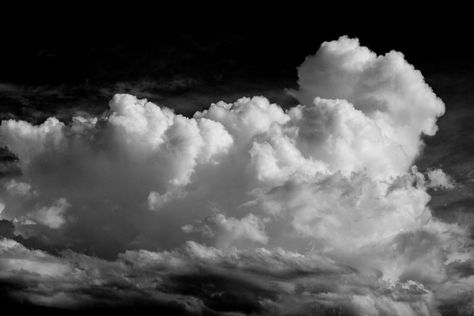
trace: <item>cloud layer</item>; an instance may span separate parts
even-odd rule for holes
[[[423,174],[412,165],[423,149],[422,136],[433,136],[437,130],[436,119],[444,113],[444,104],[424,81],[421,73],[405,61],[401,53],[391,52],[379,57],[354,39],[342,37],[336,41],[323,43],[316,55],[308,57],[298,69],[299,91],[291,91],[301,104],[286,110],[261,96],[240,99],[233,103],[218,102],[190,117],[175,114],[171,109],[125,94],[115,95],[110,102],[110,110],[99,117],[77,116],[68,125],[53,117],[38,125],[12,120],[1,122],[0,133],[3,144],[18,157],[22,176],[2,181],[2,218],[14,224],[15,236],[10,231],[0,243],[0,276],[4,282],[14,280],[22,285],[11,295],[41,305],[75,307],[122,302],[172,306],[191,314],[221,313],[266,314],[329,314],[338,312],[361,315],[437,315],[443,306],[458,305],[461,311],[472,312],[473,302],[469,294],[474,288],[472,273],[462,273],[474,264],[468,234],[464,228],[435,219],[427,205],[432,189],[452,189],[455,184],[441,169],[435,169]],[[44,250],[32,250],[25,246],[29,242]]]

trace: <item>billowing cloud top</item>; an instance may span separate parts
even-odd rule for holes
[[[94,304],[141,303],[171,306],[190,313],[323,314],[337,311],[365,315],[438,315],[439,306],[462,303],[467,313],[474,303],[469,296],[474,287],[474,278],[462,272],[464,267],[474,265],[466,231],[462,227],[436,220],[427,206],[430,188],[451,189],[454,184],[439,168],[422,175],[412,164],[423,148],[422,135],[435,135],[437,118],[444,113],[444,104],[424,81],[423,76],[396,51],[379,57],[356,40],[342,37],[336,41],[323,43],[316,55],[307,58],[298,69],[299,90],[291,92],[302,104],[286,110],[262,97],[242,98],[231,104],[219,102],[191,117],[175,114],[172,110],[129,95],[115,95],[110,102],[110,111],[99,117],[76,116],[69,125],[51,117],[40,125],[11,120],[1,122],[0,133],[3,144],[18,157],[22,176],[2,181],[2,216],[6,226],[13,221],[16,233],[9,232],[0,243],[0,280],[22,283],[11,295],[38,304],[73,308]]]

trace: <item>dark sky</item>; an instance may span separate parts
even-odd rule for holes
[[[408,60],[425,72],[472,67],[472,36],[469,23],[462,15],[423,13],[414,12],[408,6],[405,12],[393,11],[387,7],[385,14],[374,14],[359,15],[349,11],[339,12],[334,9],[306,8],[270,10],[250,8],[201,13],[192,7],[187,10],[141,10],[124,8],[116,11],[98,10],[94,8],[61,12],[33,13],[9,16],[4,19],[3,47],[0,53],[0,81],[27,84],[71,84],[112,82],[145,78],[159,79],[180,76],[188,76],[209,82],[230,81],[237,78],[270,79],[290,78],[295,76],[295,67],[301,63],[304,57],[315,52],[322,41],[334,39],[342,35],[359,37],[362,43],[378,53],[384,53],[392,49],[404,52]]]
[[[173,8],[129,6],[99,7],[65,7],[60,12],[51,7],[35,7],[18,9],[6,8],[1,22],[2,34],[2,48],[0,52],[0,94],[2,118],[24,118],[40,121],[51,115],[67,118],[79,108],[92,112],[101,112],[107,108],[107,102],[114,93],[127,92],[164,104],[184,114],[191,114],[196,110],[221,99],[232,101],[243,95],[265,95],[275,102],[284,104],[293,102],[282,90],[296,87],[296,67],[302,63],[305,57],[316,52],[321,42],[336,39],[343,34],[359,38],[362,44],[378,54],[383,54],[393,49],[404,53],[408,61],[420,69],[431,85],[431,77],[438,75],[471,73],[474,66],[469,20],[461,13],[439,8],[436,14],[420,8],[402,6],[381,8],[381,13],[375,13],[369,7],[358,12],[349,7],[342,8],[321,6],[265,7],[226,5],[204,7],[179,4]]]

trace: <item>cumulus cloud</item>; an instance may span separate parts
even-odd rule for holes
[[[422,149],[420,135],[434,135],[437,130],[436,119],[446,111],[444,104],[424,81],[422,74],[406,61],[402,53],[393,51],[379,57],[367,48],[360,45],[358,40],[342,37],[338,40],[323,43],[315,56],[308,57],[298,69],[298,82],[300,89],[294,93],[303,104],[311,104],[316,97],[328,99],[343,99],[350,103],[346,108],[338,106],[338,111],[347,111],[346,119],[352,118],[352,122],[342,125],[345,130],[349,129],[350,133],[343,140],[348,141],[354,138],[348,147],[352,160],[344,162],[343,168],[348,168],[357,163],[366,168],[374,174],[384,173],[394,175],[407,169]],[[367,131],[367,135],[361,137],[349,128],[360,129],[360,134],[369,129],[372,124],[373,130]],[[373,160],[366,156],[368,151],[374,156]],[[355,116],[361,116],[357,121]],[[362,116],[356,113],[363,112]]]
[[[436,119],[444,113],[444,104],[424,81],[423,76],[396,51],[379,56],[359,44],[358,40],[342,37],[336,41],[323,43],[316,55],[308,57],[298,69],[299,90],[292,92],[302,104],[286,110],[262,96],[241,98],[233,103],[218,102],[190,117],[179,115],[167,108],[126,94],[115,95],[109,103],[110,110],[99,117],[75,116],[68,125],[52,117],[39,125],[13,120],[3,121],[0,127],[1,142],[18,157],[22,174],[19,178],[2,180],[2,218],[15,223],[15,234],[9,233],[0,243],[1,277],[23,284],[12,296],[38,304],[78,308],[90,304],[112,304],[117,301],[176,306],[189,313],[315,314],[348,313],[360,315],[438,315],[440,305],[462,304],[454,298],[463,296],[462,305],[468,310],[473,303],[468,294],[473,288],[471,273],[463,274],[459,271],[473,262],[468,233],[458,225],[443,222],[433,217],[428,206],[430,188],[450,189],[454,184],[440,168],[422,174],[412,165],[423,149],[422,136],[436,134]],[[45,249],[64,249],[60,255],[29,249],[20,243],[18,237],[39,239]]]
[[[453,189],[455,185],[454,186],[453,180],[440,169],[433,169],[435,170],[430,170],[427,172],[427,176],[430,182],[428,186],[432,188],[439,189],[437,188],[444,189]]]

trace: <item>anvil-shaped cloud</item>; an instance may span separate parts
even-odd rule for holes
[[[440,307],[457,303],[463,311],[472,312],[474,303],[469,295],[474,289],[474,276],[466,272],[474,263],[467,232],[458,225],[445,223],[431,216],[429,188],[452,189],[453,183],[439,168],[422,175],[413,164],[423,148],[422,137],[436,134],[436,119],[444,113],[444,104],[424,81],[423,76],[396,51],[379,57],[357,41],[343,36],[336,41],[323,43],[316,55],[307,58],[298,69],[299,90],[291,92],[302,104],[286,110],[262,97],[244,97],[231,104],[219,102],[189,118],[170,110],[130,95],[115,95],[110,102],[110,111],[99,117],[76,116],[68,125],[52,117],[39,126],[23,121],[2,121],[0,132],[3,144],[16,155],[23,176],[3,180],[1,197],[5,222],[15,225],[0,243],[0,281],[16,285],[10,295],[38,304],[73,308],[122,304],[150,304],[194,314],[281,314],[438,315]]]

